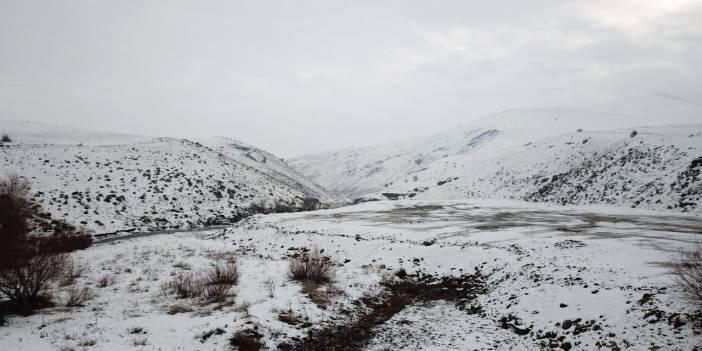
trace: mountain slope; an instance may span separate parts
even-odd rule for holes
[[[311,155],[292,160],[291,165],[320,184],[350,197],[369,195],[381,198],[411,197],[433,199],[453,199],[470,197],[491,198],[507,198],[582,204],[601,203],[662,209],[697,210],[699,181],[693,161],[702,155],[702,140],[699,136],[702,119],[702,106],[664,96],[655,96],[645,100],[629,100],[589,106],[512,110],[494,115],[448,132],[398,143]],[[679,176],[688,180],[672,185]],[[665,127],[669,125],[693,125],[686,127]],[[638,129],[638,135],[631,137],[633,129]],[[543,178],[555,179],[547,185]],[[689,200],[695,203],[683,206]]]
[[[193,140],[246,164],[260,169],[267,174],[281,182],[290,186],[300,188],[309,196],[319,198],[326,202],[333,201],[335,196],[327,190],[299,173],[282,160],[274,155],[270,153],[234,139],[223,137],[215,137],[213,138],[198,138]]]
[[[289,179],[283,174],[297,174],[280,163],[268,168],[272,162],[254,162],[242,155],[232,152],[224,152],[198,142],[183,139],[146,137],[94,132],[34,123],[3,121],[0,128],[12,136],[14,142],[0,147],[0,169],[5,173],[15,172],[31,180],[36,201],[55,218],[65,218],[72,224],[82,226],[99,233],[132,228],[178,228],[215,223],[225,223],[240,217],[251,203],[282,201],[299,203],[302,198],[309,196],[328,198],[327,192],[319,186]],[[251,147],[261,154],[269,154]]]

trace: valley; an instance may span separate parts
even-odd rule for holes
[[[74,252],[69,275],[50,286],[51,304],[28,315],[5,311],[6,325],[0,327],[0,349],[112,350],[116,349],[163,350],[400,350],[700,350],[702,314],[690,305],[673,269],[684,251],[696,246],[702,233],[702,129],[699,106],[659,96],[644,104],[627,102],[587,107],[512,110],[445,133],[396,143],[305,156],[285,161],[265,151],[230,138],[171,138],[115,134],[29,122],[2,122],[14,139],[0,147],[0,166],[6,174],[18,174],[31,183],[30,200],[42,210],[33,230],[45,236],[64,225],[95,235],[94,246]],[[667,119],[660,118],[667,111],[677,112]]]

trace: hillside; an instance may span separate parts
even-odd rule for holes
[[[329,191],[297,172],[281,159],[270,153],[234,139],[223,137],[215,137],[213,138],[198,138],[193,140],[246,164],[252,167],[258,168],[262,171],[281,182],[290,186],[304,189],[311,196],[319,198],[326,202],[333,201],[334,197]]]
[[[251,203],[298,202],[304,197],[311,196],[327,200],[329,196],[324,189],[311,182],[299,180],[299,175],[270,154],[249,146],[246,154],[221,149],[217,144],[170,138],[162,138],[104,133],[30,122],[3,121],[0,130],[11,135],[13,142],[0,147],[0,167],[3,173],[15,172],[29,178],[33,185],[34,197],[53,218],[67,218],[71,224],[85,227],[99,233],[135,228],[150,229],[173,229],[217,223],[227,223],[240,217]],[[228,145],[244,145],[230,140]],[[260,155],[265,155],[266,160],[255,160]]]
[[[700,158],[702,154],[702,106],[663,95],[658,95],[642,100],[629,100],[589,106],[511,110],[493,115],[448,132],[386,145],[351,149],[306,156],[291,160],[291,165],[320,184],[348,197],[451,199],[471,197],[518,199],[580,204],[600,203],[656,209],[678,209],[684,211],[699,211],[700,187]],[[637,136],[631,137],[632,130],[637,130]]]

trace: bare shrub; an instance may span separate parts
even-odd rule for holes
[[[239,275],[235,260],[231,260],[226,263],[219,263],[213,266],[210,270],[197,274],[191,273],[181,273],[175,277],[172,281],[168,282],[164,287],[165,292],[174,294],[181,298],[196,298],[203,297],[209,302],[219,302],[224,301],[229,294],[229,289],[238,282]]]
[[[67,286],[74,285],[77,278],[81,277],[84,273],[86,269],[86,266],[78,263],[71,259],[69,259],[66,265],[65,270],[61,278],[60,285],[63,286]]]
[[[186,274],[182,273],[175,277],[172,281],[168,283],[168,288],[176,295],[180,298],[194,298],[202,296],[205,291],[205,285],[203,280],[198,278],[194,274],[190,273]]]
[[[15,261],[13,266],[0,271],[0,292],[13,301],[26,304],[35,304],[46,300],[50,297],[47,294],[50,282],[58,278],[64,270],[64,266],[68,256],[65,254],[51,254],[43,253],[32,243],[27,243],[20,248],[22,258]]]
[[[219,263],[213,266],[207,273],[204,284],[205,286],[205,290],[204,294],[206,299],[210,302],[221,302],[226,300],[231,287],[238,283],[239,275],[235,259],[231,259],[224,263]]]
[[[686,299],[698,307],[702,307],[702,243],[698,243],[692,247],[681,252],[680,259],[672,265],[676,277],[675,280],[678,286],[680,286]]]
[[[289,277],[294,280],[304,282],[326,283],[331,281],[333,262],[328,257],[324,257],[319,250],[315,249],[290,260],[289,271]]]
[[[12,142],[12,140],[8,134],[2,134],[2,136],[0,138],[0,143],[7,143]]]
[[[60,278],[66,270],[70,262],[68,252],[80,248],[89,246],[92,242],[92,236],[88,241],[78,233],[78,241],[74,241],[74,233],[65,231],[57,235],[34,235],[30,232],[31,224],[37,221],[40,216],[40,207],[29,200],[30,185],[27,181],[13,173],[0,181],[0,293],[15,302],[30,306],[34,306],[50,298],[47,294],[49,283]]]
[[[29,220],[39,212],[29,200],[30,185],[27,181],[16,174],[10,174],[4,179],[0,180],[0,241],[11,243],[12,240],[21,238],[27,235],[29,231]]]
[[[205,290],[204,295],[205,299],[209,302],[220,302],[225,301],[228,296],[229,291],[232,285],[226,284],[214,284],[205,286]]]
[[[238,284],[239,275],[235,259],[233,260],[225,263],[218,263],[209,271],[206,284],[209,285],[228,285],[230,286]]]
[[[86,249],[93,244],[93,236],[90,232],[80,229],[76,231],[68,232],[56,231],[52,237],[53,246],[62,251],[67,252]]]
[[[79,287],[74,285],[68,290],[68,294],[65,302],[65,306],[70,307],[83,307],[85,302],[93,298],[94,295],[92,290],[87,287],[83,286]]]

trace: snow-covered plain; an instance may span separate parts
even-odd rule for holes
[[[443,276],[457,276],[479,270],[488,275],[485,292],[471,302],[472,311],[457,308],[452,301],[415,302],[373,329],[375,333],[365,346],[369,350],[529,350],[553,347],[577,350],[691,350],[702,343],[699,328],[691,321],[693,309],[681,300],[678,288],[673,284],[667,263],[702,234],[702,220],[695,216],[608,207],[558,206],[512,201],[465,200],[461,201],[383,201],[330,210],[303,213],[253,216],[229,228],[210,232],[157,235],[98,245],[75,254],[76,259],[89,265],[77,284],[91,287],[97,295],[83,307],[55,307],[29,317],[10,317],[8,326],[0,328],[0,349],[15,350],[62,349],[113,350],[132,349],[155,350],[229,350],[228,339],[239,330],[257,328],[266,347],[293,346],[311,330],[347,323],[367,311],[359,300],[382,293],[381,281],[390,279],[399,268]],[[177,299],[160,288],[181,271],[201,271],[227,255],[236,255],[241,278],[231,292],[230,303],[207,304],[197,300]],[[287,279],[288,256],[303,248],[319,248],[336,262],[333,285],[324,289],[327,299],[320,303],[300,283]],[[100,289],[95,282],[105,275],[112,276],[115,283]],[[175,306],[185,306],[182,313],[168,314]],[[267,281],[275,281],[271,298]]]

